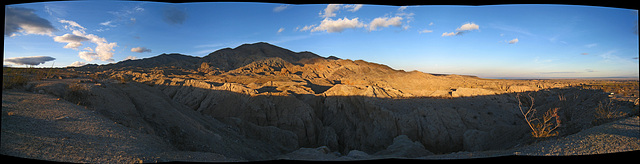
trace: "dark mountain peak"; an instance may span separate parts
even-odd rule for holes
[[[308,52],[303,52],[297,53],[290,50],[267,43],[263,42],[256,42],[258,43],[244,44],[232,49],[230,48],[221,49],[214,52],[202,58],[204,61],[209,63],[213,66],[225,70],[230,70],[238,68],[246,65],[252,62],[268,58],[279,58],[290,63],[299,64],[303,59],[318,58],[323,58],[315,54]]]
[[[160,59],[164,58],[177,59],[191,59],[200,58],[194,56],[186,55],[178,53],[168,53],[170,54],[163,53],[163,54],[156,56],[148,58],[149,59]]]

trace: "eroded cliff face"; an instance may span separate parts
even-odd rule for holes
[[[514,95],[508,94],[510,89],[517,88],[521,91],[536,91],[542,89],[539,84],[555,87],[577,85],[560,81],[551,82],[511,81],[490,80],[459,76],[437,76],[416,72],[389,71],[384,75],[367,76],[356,71],[348,73],[338,73],[341,71],[358,69],[342,66],[327,66],[334,69],[323,70],[312,64],[308,65],[287,67],[291,74],[249,74],[255,70],[266,70],[279,73],[276,69],[249,69],[241,68],[233,73],[237,74],[243,70],[249,75],[233,80],[228,73],[215,77],[193,78],[189,79],[176,77],[156,76],[134,72],[128,73],[134,80],[152,86],[175,101],[186,106],[190,109],[215,118],[227,124],[235,124],[230,120],[241,120],[263,127],[272,127],[293,133],[299,147],[313,147],[326,146],[331,150],[345,154],[352,150],[357,150],[372,154],[386,149],[397,135],[405,135],[413,141],[422,143],[427,151],[438,153],[461,151],[471,151],[508,148],[517,144],[528,132],[521,118]],[[475,88],[468,88],[472,83],[495,87]],[[330,61],[325,62],[356,64],[352,61]],[[301,70],[314,74],[294,73]],[[440,81],[448,81],[450,84],[441,84]],[[411,92],[407,88],[417,88]],[[390,77],[383,81],[381,77]],[[354,80],[363,77],[362,81]],[[393,87],[405,88],[401,90]]]

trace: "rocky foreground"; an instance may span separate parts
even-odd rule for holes
[[[248,161],[282,159],[339,160],[393,158],[419,158],[434,157],[457,152],[481,152],[514,149],[542,141],[532,137],[519,109],[516,93],[530,95],[535,99],[534,106],[541,113],[549,109],[558,108],[562,126],[556,130],[559,138],[569,136],[609,121],[637,115],[637,92],[626,96],[629,101],[620,98],[608,104],[616,106],[611,117],[602,118],[596,110],[611,98],[611,94],[602,90],[584,87],[602,81],[586,80],[506,80],[484,79],[471,76],[430,74],[416,71],[408,72],[373,63],[341,59],[334,57],[324,58],[309,52],[294,52],[265,43],[256,43],[220,50],[202,58],[176,54],[165,54],[147,59],[131,60],[102,66],[92,65],[68,70],[74,75],[62,75],[54,79],[33,81],[14,91],[3,91],[2,154],[44,160],[99,163],[150,162],[181,160],[194,161]],[[630,136],[628,149],[616,149],[622,151],[637,150],[638,136]]]

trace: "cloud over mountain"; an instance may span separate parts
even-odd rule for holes
[[[51,36],[54,31],[57,31],[48,20],[40,17],[34,13],[34,10],[25,8],[15,7],[5,7],[5,26],[4,36],[15,36],[19,33],[30,34],[47,35]]]
[[[55,58],[47,56],[31,56],[29,57],[17,57],[6,59],[3,60],[6,62],[8,62],[13,63],[19,65],[37,65],[42,64],[48,61],[52,61],[56,59]]]
[[[66,67],[79,67],[83,66],[87,64],[86,62],[76,61],[71,64]]]
[[[132,48],[131,51],[132,52],[136,52],[140,53],[147,52],[151,52],[151,49],[150,49],[143,47],[134,47],[136,48]]]

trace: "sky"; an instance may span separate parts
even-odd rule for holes
[[[343,59],[362,60],[387,65],[398,70],[443,74],[475,75],[484,78],[546,78],[569,77],[639,77],[638,14],[637,9],[576,5],[536,4],[515,4],[470,6],[460,5],[418,5],[404,6],[357,4],[297,4],[238,2],[210,2],[176,3],[133,1],[58,1],[5,5],[4,65],[15,67],[34,65],[38,67],[55,67],[78,66],[86,64],[105,64],[128,60],[134,60],[156,56],[165,53],[177,53],[201,57],[222,48],[233,48],[246,43],[265,42],[297,52],[310,51],[324,57],[335,56]]]

